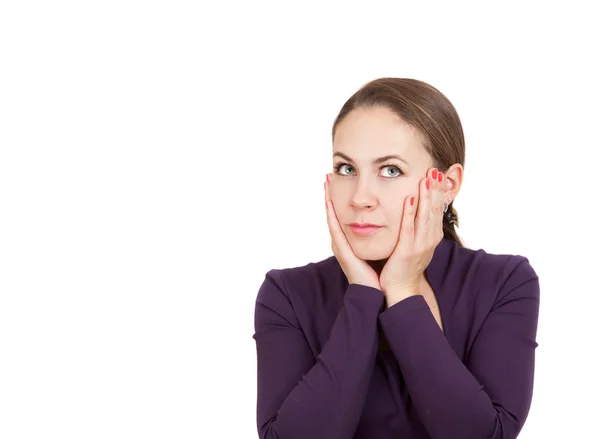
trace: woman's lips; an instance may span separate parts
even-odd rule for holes
[[[350,225],[352,232],[358,236],[367,236],[371,235],[375,233],[383,227],[379,226],[365,226],[363,227],[354,225]]]

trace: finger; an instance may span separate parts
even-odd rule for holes
[[[328,202],[330,198],[329,195],[329,181],[331,174],[326,174],[326,179],[324,183],[325,191],[326,209],[327,207],[327,200]]]
[[[414,246],[415,233],[415,215],[417,208],[418,200],[418,196],[412,195],[408,195],[404,202],[404,207],[402,217],[400,234],[399,235],[399,240],[400,252],[411,252]],[[412,205],[410,204],[412,199]]]
[[[339,257],[345,257],[352,252],[351,248],[340,226],[334,206],[330,198],[329,191],[330,182],[325,182],[327,205],[327,219],[329,230],[332,240],[332,246],[335,246],[339,252]]]
[[[428,172],[426,177],[421,180],[419,186],[419,200],[418,209],[416,214],[415,237],[415,245],[419,248],[424,248],[429,242],[433,220],[432,203],[432,195],[433,195],[436,182],[433,181],[432,175],[436,172],[435,168],[431,168]]]
[[[444,196],[443,187],[444,177],[443,173],[436,168],[432,168],[431,177],[432,181],[431,185],[432,189],[430,197],[431,201],[431,209],[432,215],[431,220],[431,224],[429,228],[429,239],[428,243],[437,245],[440,240],[440,236],[443,236],[443,208]],[[437,172],[433,172],[434,169]]]
[[[329,208],[328,204],[329,198],[328,182],[326,177],[326,179],[324,183],[325,194],[325,198],[326,214]]]
[[[331,175],[327,174],[324,184],[325,192],[325,202],[326,212],[328,227],[331,238],[331,247],[333,252],[336,257],[340,257],[338,245],[337,247],[336,243],[336,239],[334,239],[335,235],[335,226],[332,220],[331,215],[332,210],[330,198],[329,193],[329,183],[326,179]],[[338,224],[339,227],[339,221]]]
[[[435,192],[436,196],[433,201],[438,208],[435,213],[435,221],[434,219],[435,226],[432,230],[432,237],[435,241],[435,244],[439,243],[440,237],[441,235],[443,238],[443,228],[444,208],[444,204],[445,198],[444,189],[446,181],[445,175],[441,172],[439,172],[438,177],[438,186]]]

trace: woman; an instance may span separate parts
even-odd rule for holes
[[[332,129],[334,170],[325,181],[326,212],[334,256],[300,267],[269,271],[259,291],[255,311],[255,335],[258,373],[257,422],[259,438],[280,439],[387,439],[436,438],[465,439],[516,439],[527,417],[532,397],[539,300],[539,279],[526,257],[471,250],[463,246],[454,228],[458,218],[452,204],[462,184],[465,149],[461,121],[449,100],[433,86],[414,79],[384,78],[367,83],[345,103]]]

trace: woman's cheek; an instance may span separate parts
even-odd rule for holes
[[[391,215],[392,219],[392,225],[394,230],[398,229],[402,219],[403,213],[403,205],[401,202],[399,206],[395,206],[395,208]]]

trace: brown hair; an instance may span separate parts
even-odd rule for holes
[[[458,115],[452,103],[437,89],[425,82],[409,78],[380,78],[369,82],[363,86],[346,101],[334,122],[332,130],[332,140],[334,139],[337,126],[352,110],[377,106],[384,106],[398,115],[402,120],[419,130],[426,139],[424,146],[426,150],[432,158],[433,166],[445,173],[452,164],[459,163],[464,167],[465,157],[465,142],[461,123]],[[463,242],[457,234],[454,225],[444,220],[443,225],[444,237],[457,243],[460,247],[464,247]],[[453,200],[448,207],[448,211],[456,215],[455,223],[458,227],[458,215],[453,206]]]

